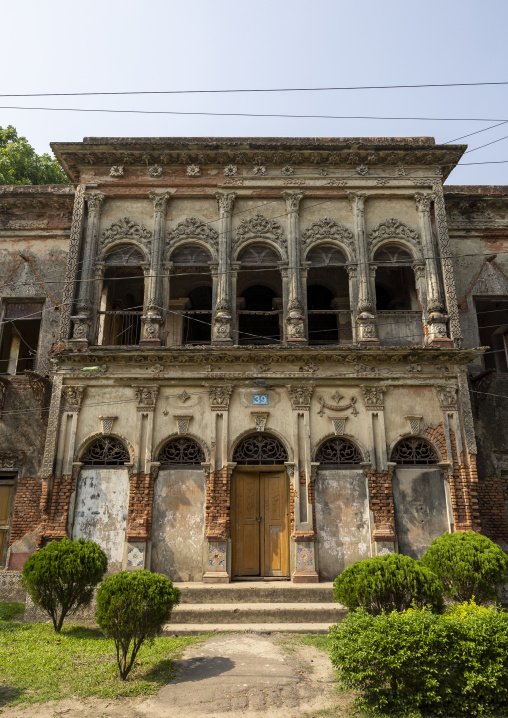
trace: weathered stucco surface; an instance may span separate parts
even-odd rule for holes
[[[121,570],[122,566],[129,493],[129,477],[126,469],[97,469],[89,468],[81,471],[78,482],[72,537],[96,541],[106,553],[108,560],[108,573]]]
[[[165,574],[173,580],[184,581],[200,581],[203,574],[203,549],[205,518],[205,480],[201,468],[187,470],[180,469],[168,470],[161,470],[155,482],[154,495],[154,507],[152,537],[152,552],[151,567],[153,571]]]
[[[419,467],[404,468],[398,467],[393,478],[393,487],[395,510],[395,521],[399,552],[412,558],[419,559],[430,545],[433,539],[440,536],[449,529],[446,507],[446,500],[444,480],[441,470],[436,468],[425,468]]]
[[[356,561],[370,557],[369,513],[365,475],[362,469],[345,471],[328,470],[319,472],[316,481],[316,516],[320,580],[333,580],[348,566]]]

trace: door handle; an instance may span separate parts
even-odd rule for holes
[[[256,519],[254,520],[258,520],[256,521],[261,522],[262,518],[263,517],[258,516],[254,518]]]

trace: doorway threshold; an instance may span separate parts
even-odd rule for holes
[[[290,577],[270,577],[248,576],[233,576],[231,582],[243,582],[241,581],[249,582],[263,582],[286,581],[291,581]]]

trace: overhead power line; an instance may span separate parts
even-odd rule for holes
[[[50,97],[73,96],[114,96],[137,95],[161,95],[184,94],[218,94],[300,92],[343,91],[401,89],[411,89],[457,87],[492,86],[508,85],[508,81],[491,81],[487,82],[455,83],[431,83],[408,85],[404,84],[396,85],[364,86],[355,86],[287,88],[246,88],[224,89],[192,90],[115,91],[69,92],[52,93],[0,94],[0,97]]]
[[[472,118],[432,117],[404,117],[382,116],[351,116],[317,115],[265,113],[204,112],[206,111],[197,112],[157,110],[140,110],[97,108],[73,108],[51,107],[2,106],[1,106],[0,109],[45,111],[106,113],[123,114],[147,114],[181,116],[258,117],[274,118],[333,119],[345,120],[349,119],[364,120],[388,120],[417,121],[494,122],[508,122],[507,118]]]

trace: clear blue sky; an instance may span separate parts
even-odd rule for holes
[[[254,3],[240,0],[88,0],[84,3],[61,0],[26,0],[3,3],[1,93],[338,86],[490,81],[508,80],[508,0],[425,0],[258,0]],[[0,98],[0,105],[194,111],[430,117],[472,117],[508,119],[508,86],[490,87],[305,93],[71,98]],[[398,120],[348,120],[124,115],[0,109],[0,126],[13,125],[41,152],[48,151],[49,141],[80,141],[85,136],[433,136],[441,143],[494,124],[487,122],[441,122]],[[458,167],[447,182],[457,184],[508,184],[508,164]],[[464,163],[508,159],[508,139],[465,156]],[[508,124],[463,140],[472,148],[508,135]]]

